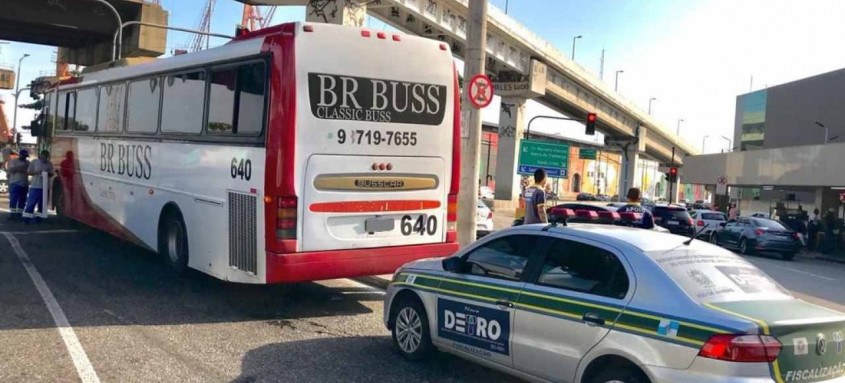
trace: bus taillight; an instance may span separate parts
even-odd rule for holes
[[[277,239],[296,239],[297,217],[297,197],[280,197],[278,200],[276,227]]]
[[[447,229],[446,242],[455,242],[457,238],[456,232],[457,228],[457,194],[448,194],[447,213]]]

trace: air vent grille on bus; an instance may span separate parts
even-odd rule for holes
[[[240,270],[255,274],[257,273],[257,196],[232,192],[228,192],[228,198],[229,220],[229,265]]]

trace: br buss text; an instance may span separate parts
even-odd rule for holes
[[[346,120],[392,123],[405,123],[429,125],[437,125],[441,123],[445,114],[446,96],[446,86],[430,84],[315,73],[309,73],[309,95],[313,116],[322,119]]]
[[[152,147],[147,145],[100,143],[100,171],[142,179],[150,179],[152,174],[151,157],[152,159]]]

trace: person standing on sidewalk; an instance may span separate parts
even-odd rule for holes
[[[6,170],[8,174],[10,207],[10,216],[6,219],[11,220],[17,220],[21,219],[25,204],[29,185],[27,171],[29,166],[28,155],[28,151],[24,149],[19,152],[18,157],[7,161],[6,166]]]
[[[46,186],[44,178],[48,180],[54,171],[52,164],[49,159],[51,154],[46,150],[42,150],[39,154],[38,158],[29,164],[27,173],[33,177],[26,201],[26,205],[22,215],[23,221],[27,223],[34,219],[36,223],[41,221],[41,217],[34,214],[35,207],[38,206],[38,212],[42,213],[44,209],[43,192],[45,187],[49,186],[49,181]],[[43,177],[43,173],[47,173],[47,177]]]

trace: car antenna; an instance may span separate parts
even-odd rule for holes
[[[693,230],[693,233],[691,237],[687,240],[682,243],[685,245],[690,245],[693,240],[707,228],[710,224],[711,223],[708,223],[700,230],[696,232],[696,230]]]
[[[557,227],[559,222],[556,220],[555,220],[551,222],[540,231],[547,231],[551,228]],[[567,226],[566,218],[560,221],[560,222],[562,225],[563,226]]]

